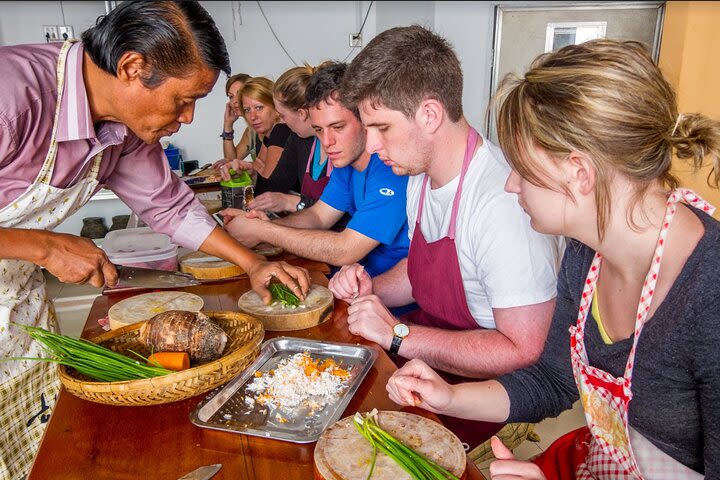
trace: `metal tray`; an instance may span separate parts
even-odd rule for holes
[[[214,391],[203,400],[190,415],[191,423],[201,427],[299,443],[315,442],[328,426],[339,419],[368,372],[377,358],[377,352],[365,346],[287,337],[277,337],[263,343],[259,357],[242,373],[224,386]],[[277,411],[273,408],[256,403],[250,407],[245,401],[246,387],[255,377],[255,371],[266,372],[277,367],[279,362],[295,354],[307,351],[315,359],[332,358],[351,373],[346,389],[321,409],[312,413],[308,407],[300,406],[290,415],[283,411],[281,420],[276,417]]]

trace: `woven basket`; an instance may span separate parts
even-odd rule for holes
[[[223,356],[214,361],[198,365],[186,370],[162,376],[145,379],[114,382],[101,382],[90,380],[77,372],[64,366],[59,366],[59,376],[64,387],[71,393],[86,400],[110,405],[142,406],[163,404],[181,400],[204,393],[225,383],[248,367],[258,355],[264,335],[263,325],[255,318],[245,314],[233,312],[203,312],[215,321],[228,335],[228,342]],[[132,350],[144,356],[149,356],[150,350],[138,340],[140,328],[145,322],[139,322],[101,335],[89,340],[122,354]]]

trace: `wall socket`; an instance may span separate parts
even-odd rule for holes
[[[70,25],[59,25],[58,27],[58,31],[59,39],[64,41],[65,40],[76,38],[74,36],[74,30],[72,26]]]
[[[47,42],[63,42],[66,40],[74,38],[74,28],[70,25],[43,25],[43,32],[42,30],[43,39]]]
[[[45,25],[41,28],[43,28],[43,39],[47,42],[55,42],[59,41],[58,30],[57,25]]]
[[[349,34],[349,46],[352,47],[361,47],[362,45],[362,34],[360,33],[353,33]]]

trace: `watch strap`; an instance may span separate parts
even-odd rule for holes
[[[392,341],[389,351],[390,356],[391,355],[397,355],[399,351],[400,346],[404,338],[399,336],[395,335],[394,334]]]

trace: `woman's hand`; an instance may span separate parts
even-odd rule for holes
[[[296,295],[303,301],[311,285],[309,273],[306,269],[290,265],[285,262],[268,262],[263,260],[256,263],[255,265],[248,273],[251,283],[252,289],[259,294],[261,298],[266,305],[270,303],[272,299],[268,286],[273,279],[276,279],[287,286]]]
[[[223,158],[223,159],[218,160],[214,163],[212,164],[211,168],[216,171],[219,172],[222,167],[228,163],[229,163],[229,160]]]
[[[491,440],[492,451],[497,460],[493,461],[490,465],[489,470],[491,475],[491,479],[496,480],[545,480],[546,478],[538,466],[532,462],[516,460],[513,454],[502,442],[499,438],[494,436]]]
[[[226,104],[223,121],[224,131],[229,131],[233,129],[233,124],[239,117],[232,103],[234,101],[229,99]]]
[[[389,398],[399,405],[420,407],[435,413],[443,413],[452,402],[455,393],[453,387],[446,382],[433,370],[421,360],[413,359],[395,372],[388,381],[386,388],[389,394]]]
[[[233,170],[236,172],[245,171],[249,171],[251,174],[254,167],[252,162],[247,162],[243,160],[233,159],[220,166],[219,171],[223,181],[228,181],[232,178],[228,170]]]
[[[300,196],[275,192],[266,192],[260,195],[259,195],[249,204],[249,208],[253,210],[269,211],[274,212],[291,212],[296,211],[296,207],[300,200]]]

